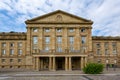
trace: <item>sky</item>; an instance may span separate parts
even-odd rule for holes
[[[69,13],[88,19],[92,20],[94,23],[92,26],[92,35],[95,36],[120,36],[120,0],[0,0],[0,32],[8,32],[12,31],[19,32],[26,32],[26,26],[24,22],[28,19],[32,19],[32,18],[46,14],[50,12],[52,12],[58,10],[62,10]]]

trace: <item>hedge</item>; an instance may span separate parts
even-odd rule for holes
[[[83,72],[87,74],[101,74],[99,73],[103,72],[103,68],[104,68],[103,64],[97,63],[89,63],[83,68]]]

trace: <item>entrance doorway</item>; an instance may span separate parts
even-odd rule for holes
[[[72,70],[80,70],[80,57],[72,57]]]
[[[41,57],[40,60],[40,70],[48,70],[49,68],[49,58],[47,57]]]
[[[56,57],[56,70],[65,70],[65,58],[63,57]]]

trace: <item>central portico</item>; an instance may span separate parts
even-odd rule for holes
[[[90,20],[85,19],[65,12],[59,10],[54,12],[35,18],[26,21],[27,27],[27,56],[32,55],[34,69],[39,71],[40,70],[48,70],[53,71],[60,70],[64,70],[68,71],[73,70],[81,70],[86,64],[88,59],[88,55],[92,52],[92,42],[91,31],[92,27],[91,26],[93,22]]]

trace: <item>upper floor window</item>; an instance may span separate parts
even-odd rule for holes
[[[10,59],[10,62],[13,62],[13,59]]]
[[[104,45],[105,48],[108,48],[108,42],[105,42]]]
[[[18,42],[18,47],[22,47],[22,42]]]
[[[7,61],[4,59],[2,59],[1,62],[4,63]]]
[[[116,42],[112,42],[112,47],[115,48],[116,48]]]
[[[81,43],[84,44],[86,43],[86,36],[82,36],[81,39]]]
[[[10,47],[14,47],[14,43],[10,43]]]
[[[50,43],[50,37],[49,36],[45,36],[45,43],[48,44]]]
[[[45,32],[50,32],[50,29],[49,28],[45,28]]]
[[[6,47],[6,43],[4,41],[2,44],[2,47]]]
[[[62,29],[61,28],[57,28],[57,32],[62,32]]]
[[[38,28],[33,28],[33,32],[38,32]]]
[[[115,49],[113,49],[113,54],[117,54],[117,50]]]
[[[18,51],[18,55],[22,55],[22,50],[20,48]]]
[[[18,59],[18,63],[22,62],[22,59]]]
[[[57,36],[57,43],[62,43],[62,36]]]
[[[6,50],[4,49],[2,49],[2,55],[5,55],[6,54]]]
[[[99,56],[100,52],[100,49],[97,49],[97,53]]]
[[[105,55],[109,54],[108,53],[108,49],[105,49]]]
[[[38,42],[38,37],[37,36],[33,36],[33,44],[37,44]]]
[[[75,29],[71,28],[70,27],[69,32],[74,32],[74,30]]]
[[[45,46],[45,51],[49,51],[49,46]]]
[[[99,48],[100,48],[100,43],[96,43],[96,47]]]
[[[81,28],[81,32],[85,32],[87,30],[85,28]]]
[[[70,46],[70,51],[74,51],[74,47],[72,46]]]
[[[74,42],[74,36],[70,36],[69,39],[70,44],[73,44]]]
[[[62,47],[60,46],[58,47],[57,48],[57,52],[62,52]]]
[[[13,55],[14,54],[14,50],[12,49],[10,49],[10,55]]]

